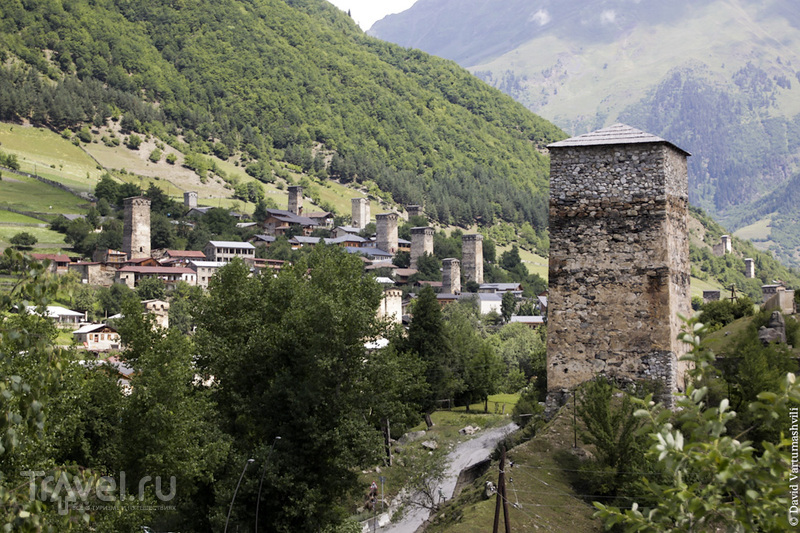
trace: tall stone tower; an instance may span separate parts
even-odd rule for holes
[[[417,260],[426,253],[433,255],[433,243],[434,229],[430,227],[415,227],[411,229],[411,268],[417,268]]]
[[[551,144],[549,301],[547,348],[548,404],[558,400],[561,393],[601,374],[623,380],[657,379],[664,383],[665,401],[671,403],[670,393],[683,388],[686,364],[677,361],[687,350],[676,338],[682,328],[678,314],[690,315],[690,275],[688,229],[688,187],[687,152],[660,138],[619,123],[607,128]]]
[[[479,284],[484,283],[483,266],[483,253],[482,244],[483,236],[480,234],[464,234],[462,237],[462,256],[464,275],[466,281],[473,281]]]
[[[754,259],[750,258],[744,259],[745,265],[745,278],[755,278],[755,264]]]
[[[141,258],[146,258],[150,257],[151,248],[150,231],[150,211],[151,201],[144,197],[138,196],[124,199],[123,244],[123,251],[128,255],[128,259]]]
[[[455,258],[447,258],[442,261],[443,268],[442,275],[442,292],[445,294],[461,294],[461,274],[460,261]]]
[[[301,215],[303,207],[303,187],[299,186],[288,186],[288,211],[296,215]]]
[[[394,254],[398,251],[398,213],[384,213],[376,215],[376,247],[381,250]]]
[[[188,191],[184,193],[184,205],[190,208],[195,208],[198,204],[198,193],[195,191]]]
[[[422,206],[418,205],[407,205],[406,208],[409,218],[417,216],[423,216],[424,214]]]
[[[368,198],[351,198],[352,226],[359,229],[365,228],[370,221],[370,204]]]

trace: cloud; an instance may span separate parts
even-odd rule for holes
[[[540,9],[529,17],[529,21],[536,22],[541,26],[543,26],[549,23],[551,19],[551,17],[547,11],[543,9]]]
[[[604,10],[601,14],[601,23],[606,24],[613,24],[616,18],[616,14],[614,10]]]

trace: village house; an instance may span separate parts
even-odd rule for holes
[[[352,226],[339,226],[334,229],[333,234],[334,232],[334,237],[341,237],[351,235],[357,235],[361,232],[361,228],[356,227]]]
[[[515,296],[516,299],[521,299],[523,291],[521,284],[514,282],[512,283],[484,283],[479,286],[479,293],[491,293],[503,295],[506,292],[512,292]]]
[[[255,235],[249,239],[249,242],[257,246],[261,245],[268,247],[278,239],[273,235],[268,235],[258,234],[260,235]]]
[[[204,289],[207,289],[210,280],[217,271],[229,263],[218,261],[191,261],[188,268],[192,269],[195,273],[196,280],[196,284]]]
[[[162,266],[157,260],[151,257],[140,257],[128,259],[124,262],[124,266]]]
[[[183,281],[191,285],[197,285],[197,280],[195,271],[190,268],[184,267],[142,266],[125,266],[116,271],[115,282],[125,284],[132,289],[138,286],[139,280],[149,277],[154,277],[164,281],[166,288],[172,289],[176,286],[178,282]]]
[[[71,261],[69,257],[63,254],[48,254],[32,253],[31,257],[38,261],[50,261],[50,264],[48,268],[49,271],[55,274],[64,274],[68,272]]]
[[[291,237],[288,241],[292,249],[298,249],[304,247],[313,247],[321,241],[321,237],[301,236],[297,236]]]
[[[332,238],[326,238],[325,241],[326,244],[336,245],[344,247],[358,248],[363,246],[370,241],[358,235],[345,234],[347,235],[344,235]]]
[[[544,325],[544,317],[540,316],[512,316],[510,319],[510,323],[521,323],[526,325],[532,328],[536,328],[540,326]]]
[[[114,265],[115,264],[124,264],[128,258],[127,254],[123,251],[115,250],[106,248],[104,249],[96,249],[92,256],[93,262],[97,262]]]
[[[69,264],[69,271],[76,271],[80,278],[81,283],[90,285],[103,286],[110,286],[114,283],[117,267],[122,263],[114,264],[108,264],[97,262],[78,262]]]
[[[501,312],[502,296],[494,293],[461,293],[458,298],[459,301],[463,301],[474,300],[480,314],[483,315],[493,312],[500,314]]]
[[[105,324],[88,324],[73,332],[73,337],[76,343],[83,346],[86,350],[94,352],[102,352],[114,350],[120,350],[121,346],[120,341],[120,337],[115,329]]]
[[[334,214],[330,212],[309,212],[303,216],[305,216],[312,220],[316,222],[318,226],[326,228],[330,228],[333,226],[334,218]]]
[[[249,242],[229,241],[209,241],[204,248],[205,257],[207,261],[229,262],[237,256],[247,262],[251,263],[255,256],[255,246]]]
[[[160,262],[161,266],[187,266],[193,260],[205,260],[205,254],[203,251],[187,250],[167,250],[164,256]]]
[[[26,309],[29,314],[33,314],[40,315],[52,320],[58,327],[71,328],[75,329],[79,327],[80,323],[85,321],[86,317],[85,313],[75,311],[59,306],[47,306],[44,313],[40,313],[35,306],[27,306]]]
[[[261,258],[255,258],[254,261],[253,267],[256,273],[260,274],[268,272],[272,272],[274,273],[280,271],[287,262],[282,260],[271,259]]]
[[[293,213],[289,211],[274,209],[267,209],[267,216],[263,224],[264,229],[267,234],[275,236],[282,235],[291,228],[296,227],[301,228],[303,235],[308,236],[320,225],[316,221],[308,217]]]

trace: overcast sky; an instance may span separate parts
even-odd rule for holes
[[[369,29],[373,23],[387,15],[404,11],[413,5],[416,0],[328,0],[333,4],[345,12],[350,11],[352,17],[359,26],[365,31]]]

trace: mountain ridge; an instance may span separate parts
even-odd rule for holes
[[[490,85],[497,87],[571,134],[579,134],[621,121],[669,140],[693,154],[690,160],[690,201],[737,229],[740,217],[734,215],[775,191],[780,198],[790,179],[800,168],[800,147],[796,141],[800,132],[800,15],[788,0],[747,1],[743,0],[709,0],[665,4],[649,0],[632,3],[619,0],[580,0],[566,5],[548,0],[506,2],[501,6],[481,1],[421,0],[407,11],[375,24],[369,33],[384,38],[403,35],[396,41],[405,46],[419,46],[431,53],[452,57]],[[434,15],[434,5],[439,16],[449,19],[439,35],[430,38],[421,28],[435,27],[441,22]],[[490,51],[479,57],[471,53],[473,49]],[[455,49],[468,39],[460,56]],[[505,25],[504,34],[494,29]]]

